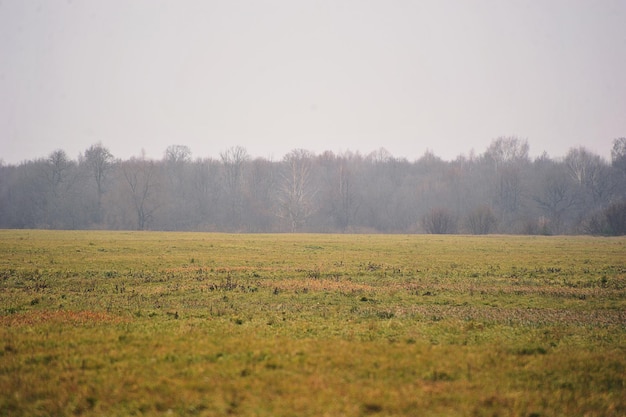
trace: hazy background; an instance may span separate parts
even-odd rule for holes
[[[499,135],[527,137],[533,156],[545,150],[552,156],[564,156],[569,148],[581,145],[608,158],[613,139],[626,134],[626,0],[464,1],[121,1],[0,0],[0,159],[9,164],[46,155],[60,147],[72,158],[94,143],[101,142],[117,157],[127,158],[145,151],[148,157],[161,158],[168,144],[189,145],[195,157],[215,156],[232,145],[242,145],[251,155],[279,159],[291,149],[371,151],[384,146],[394,155],[415,159],[429,149],[446,160],[474,150],[480,153]]]

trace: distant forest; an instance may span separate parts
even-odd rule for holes
[[[223,151],[218,158],[193,158],[188,146],[171,145],[159,161],[138,156],[127,160],[118,159],[101,143],[92,145],[74,161],[61,149],[45,157],[14,165],[0,164],[0,228],[179,230],[183,231],[264,232],[492,234],[581,234],[626,235],[626,138],[614,139],[610,162],[583,147],[570,149],[564,157],[553,159],[546,154],[530,159],[528,141],[515,137],[501,137],[493,141],[483,153],[458,156],[454,161],[445,161],[428,151],[415,161],[395,157],[382,148],[367,155],[351,152],[336,154],[329,151],[317,154],[301,149],[292,150],[279,161],[251,157],[243,147],[232,147]]]

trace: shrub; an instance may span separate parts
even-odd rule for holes
[[[621,235],[626,235],[626,201],[623,201],[612,204],[604,210],[604,214],[609,233],[616,236]]]
[[[626,235],[626,201],[613,203],[601,211],[590,216],[584,224],[583,227],[584,232],[596,235],[610,235],[617,236]]]
[[[422,218],[422,224],[426,232],[432,234],[451,234],[456,232],[456,221],[454,217],[450,212],[450,211],[444,208],[434,208]]]
[[[489,234],[495,229],[496,223],[496,217],[492,210],[489,206],[484,205],[476,208],[466,217],[466,225],[470,233],[475,234]]]

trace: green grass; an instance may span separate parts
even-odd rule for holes
[[[250,235],[124,232],[0,231],[0,416],[94,415],[391,416],[621,416],[626,415],[626,238],[567,237],[346,235]]]

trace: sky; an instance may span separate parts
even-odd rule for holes
[[[546,152],[552,157],[563,157],[570,148],[582,146],[608,159],[613,140],[626,135],[626,1],[622,0],[295,0],[0,0],[0,160],[12,164],[43,157],[61,148],[73,159],[93,144],[102,143],[117,159],[143,155],[160,160],[169,145],[187,145],[195,158],[215,157],[232,146],[243,146],[251,156],[279,160],[290,150],[302,148],[318,153],[325,151],[370,153],[383,147],[395,156],[415,160],[428,151],[448,161],[460,155],[482,154],[494,139],[508,135],[528,140],[532,157]]]

